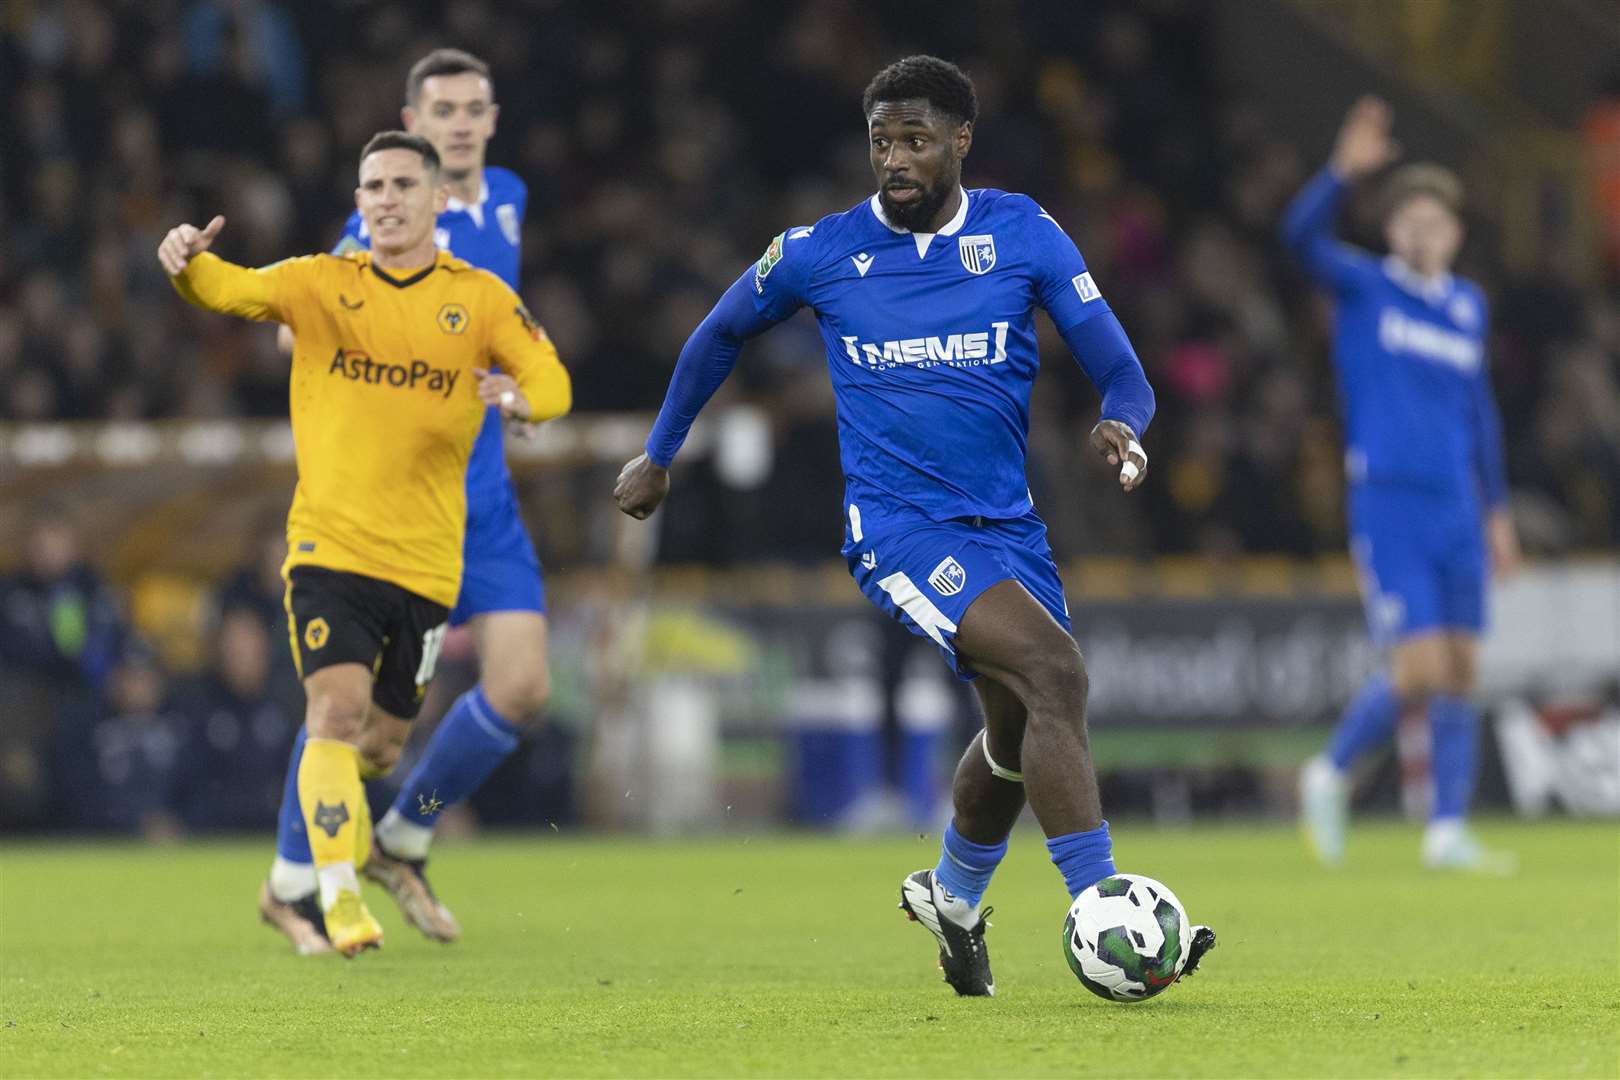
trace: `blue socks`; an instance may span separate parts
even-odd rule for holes
[[[435,731],[420,761],[406,778],[388,816],[431,830],[445,807],[466,799],[520,744],[520,732],[491,706],[479,685],[457,699]]]
[[[977,844],[961,836],[957,831],[953,820],[945,830],[942,846],[942,856],[935,872],[936,879],[949,893],[977,908],[997,866],[1008,850],[1008,840],[992,845]]]
[[[445,808],[468,797],[520,743],[518,730],[490,706],[479,686],[458,698],[437,728],[422,757],[407,778],[386,818],[378,824],[379,831],[389,834],[389,850],[402,858],[424,858],[434,825]],[[297,791],[297,777],[307,735],[301,726],[292,746],[277,829],[277,859],[273,873],[276,895],[287,901],[305,892],[297,869],[314,863]]]
[[[297,779],[307,735],[305,727],[301,724],[292,745],[277,826],[277,855],[286,862],[314,865],[298,794]]]
[[[1007,851],[1007,841],[992,845],[978,844],[964,838],[956,831],[954,820],[944,832],[942,857],[935,871],[936,880],[951,894],[977,908],[997,866]],[[1096,882],[1115,873],[1108,823],[1104,821],[1097,829],[1047,839],[1046,846],[1072,898]]]
[[[1467,700],[1440,694],[1430,699],[1428,710],[1431,732],[1431,766],[1434,785],[1433,818],[1460,818],[1466,814],[1474,782],[1476,751],[1476,711]],[[1378,674],[1370,679],[1345,712],[1327,747],[1326,756],[1339,771],[1346,771],[1363,752],[1392,738],[1401,707],[1386,674]]]
[[[1340,772],[1347,770],[1356,759],[1371,748],[1387,741],[1392,737],[1399,715],[1399,703],[1388,677],[1382,673],[1373,675],[1347,708],[1329,743],[1326,756]]]
[[[1476,747],[1476,713],[1469,701],[1449,696],[1437,696],[1431,700],[1429,710],[1431,733],[1431,766],[1434,786],[1432,819],[1461,818],[1466,814],[1474,782]]]
[[[1052,860],[1062,875],[1072,899],[1099,880],[1117,873],[1112,855],[1108,823],[1104,820],[1097,829],[1050,838],[1046,842]]]

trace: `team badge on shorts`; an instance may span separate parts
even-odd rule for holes
[[[929,575],[928,581],[931,587],[942,596],[951,596],[960,592],[965,585],[966,571],[954,558],[947,556]]]
[[[323,617],[317,617],[308,621],[303,635],[305,644],[310,650],[318,650],[326,644],[329,636],[329,625]]]
[[[993,235],[974,235],[959,237],[959,254],[962,265],[971,273],[981,275],[992,269],[996,263],[996,254]]]

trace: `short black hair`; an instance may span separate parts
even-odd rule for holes
[[[440,157],[431,143],[422,136],[399,130],[391,130],[375,133],[362,149],[359,160],[363,163],[365,159],[374,153],[390,149],[403,149],[415,152],[421,156],[429,172],[436,175],[440,170]]]
[[[893,62],[879,72],[864,91],[862,102],[863,113],[869,117],[878,102],[924,99],[936,110],[963,123],[972,123],[977,119],[978,105],[971,79],[956,65],[948,61],[929,55],[913,55]]]
[[[466,51],[453,48],[439,48],[430,52],[417,61],[409,71],[406,84],[406,105],[414,105],[419,99],[425,79],[437,76],[471,73],[478,75],[489,81],[493,97],[493,84],[488,63]]]

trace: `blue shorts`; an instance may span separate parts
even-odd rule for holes
[[[540,563],[521,519],[509,476],[499,484],[486,484],[468,492],[468,512],[464,548],[464,565],[459,598],[450,615],[451,626],[460,626],[477,615],[502,611],[531,611],[544,614],[545,602]]]
[[[1420,490],[1384,485],[1356,485],[1349,492],[1351,549],[1359,574],[1370,634],[1375,642],[1383,646],[1420,633],[1457,629],[1477,634],[1484,629],[1487,574],[1481,508],[1473,499],[1460,500]]]
[[[882,511],[850,505],[843,552],[857,584],[868,599],[915,634],[933,640],[959,679],[970,680],[978,676],[955,651],[954,638],[962,617],[979,595],[992,585],[1008,579],[1019,581],[1068,633],[1072,631],[1066,600],[1042,520],[1032,509],[1020,518],[1005,520],[975,518],[936,522],[914,510]]]

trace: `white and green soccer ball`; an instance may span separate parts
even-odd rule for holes
[[[1163,992],[1180,976],[1187,962],[1192,934],[1184,908],[1174,894],[1159,881],[1135,874],[1115,874],[1082,891],[1070,907],[1064,926],[1064,953],[1071,970],[1085,987],[1106,1000],[1125,1002],[1141,1001]]]

